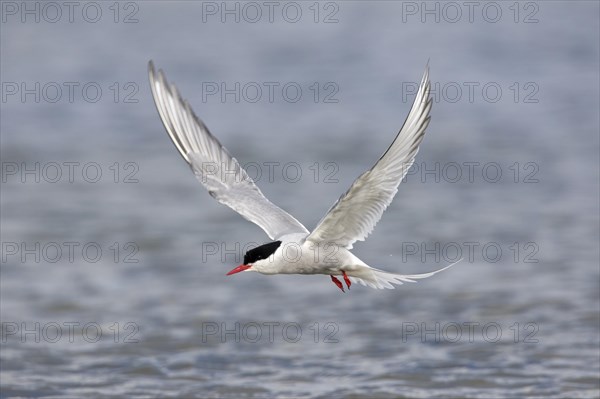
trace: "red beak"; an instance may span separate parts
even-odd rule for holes
[[[250,268],[252,266],[242,264],[232,270],[225,275],[230,275],[238,273],[246,270]]]

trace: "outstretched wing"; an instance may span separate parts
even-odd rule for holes
[[[383,155],[372,168],[358,177],[347,192],[343,194],[323,218],[307,239],[316,242],[323,242],[334,243],[347,248],[352,248],[353,243],[358,240],[364,240],[371,232],[394,197],[401,181],[414,161],[430,119],[429,115],[431,107],[429,74],[429,70],[427,66],[414,102],[408,115],[402,127],[394,141]]]
[[[158,112],[169,135],[179,152],[192,169],[198,179],[206,188],[211,196],[221,203],[230,207],[246,219],[260,226],[272,240],[290,233],[308,233],[307,229],[292,216],[269,201],[239,164],[210,132],[204,124],[194,113],[188,103],[181,98],[175,86],[169,84],[161,69],[156,74],[152,61],[149,61],[149,78],[154,99]]]

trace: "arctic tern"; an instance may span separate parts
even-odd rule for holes
[[[348,289],[354,281],[378,289],[388,288],[393,289],[394,285],[430,277],[452,266],[457,262],[435,271],[421,274],[403,275],[372,268],[350,252],[355,242],[364,240],[371,232],[394,197],[401,181],[414,161],[430,119],[431,106],[429,70],[427,66],[409,114],[393,142],[372,168],[357,178],[346,193],[342,195],[321,220],[313,231],[309,232],[299,221],[267,199],[239,163],[211,133],[202,121],[194,113],[188,102],[183,100],[176,87],[168,82],[162,70],[156,72],[152,60],[149,64],[149,79],[156,107],[167,132],[178,151],[213,198],[236,211],[243,217],[261,227],[273,241],[247,251],[242,264],[226,274],[230,275],[245,271],[253,271],[265,274],[318,274],[329,275],[337,287],[344,291],[344,284],[335,276],[341,276]]]

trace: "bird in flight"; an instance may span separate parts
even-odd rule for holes
[[[391,145],[370,170],[364,172],[336,202],[311,233],[291,215],[268,200],[247,173],[195,114],[187,101],[183,100],[176,87],[168,82],[162,70],[156,72],[152,60],[149,64],[149,79],[156,107],[167,132],[178,151],[213,198],[236,211],[243,217],[261,227],[272,241],[247,251],[242,264],[230,271],[227,275],[248,271],[253,271],[265,274],[318,274],[329,275],[333,283],[344,292],[344,286],[337,276],[342,278],[348,290],[353,282],[379,289],[391,288],[402,283],[427,278],[448,268],[457,262],[436,271],[421,274],[403,275],[372,268],[350,252],[355,241],[362,241],[370,234],[386,208],[390,205],[401,181],[414,161],[430,119],[431,106],[429,72],[427,67],[410,111],[402,127]]]

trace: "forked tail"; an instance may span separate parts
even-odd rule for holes
[[[432,276],[445,270],[462,261],[462,257],[461,259],[443,268],[432,272],[420,274],[404,275],[392,273],[369,267],[365,267],[358,270],[348,272],[350,279],[354,282],[377,289],[395,289],[394,284],[400,285],[406,282],[417,282],[414,280],[424,279]]]

